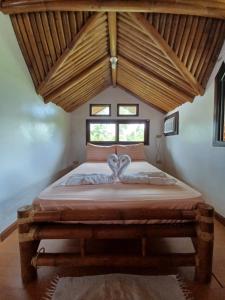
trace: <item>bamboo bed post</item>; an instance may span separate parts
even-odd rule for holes
[[[197,233],[196,254],[196,269],[195,276],[196,280],[202,283],[206,283],[210,281],[211,277],[212,269],[213,247],[214,237],[214,210],[211,206],[204,204],[199,204],[198,207],[197,222],[196,229]]]
[[[25,206],[18,209],[17,214],[18,223],[19,241],[20,258],[21,266],[21,274],[22,280],[25,284],[37,277],[37,270],[31,264],[31,260],[34,255],[36,255],[39,244],[40,241],[34,240],[28,241],[24,241],[21,237],[24,233],[28,233],[32,223],[29,223],[29,217],[30,213],[32,210],[32,206]]]

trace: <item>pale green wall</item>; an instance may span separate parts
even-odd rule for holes
[[[215,209],[225,217],[225,147],[215,147],[212,145],[213,139],[213,125],[214,103],[214,79],[224,59],[225,62],[225,43],[218,60],[208,83],[204,96],[195,98],[193,103],[187,103],[178,108],[180,124],[179,129],[179,135],[173,136],[169,136],[165,138],[166,152],[166,167],[169,172],[190,184],[200,191],[205,199],[207,201],[214,205]]]
[[[7,225],[14,221],[17,207],[31,202],[38,192],[50,182],[53,175],[59,170],[69,165],[70,127],[70,115],[64,112],[63,110],[52,104],[44,104],[41,97],[36,94],[33,84],[20,50],[8,16],[0,14],[0,231]]]

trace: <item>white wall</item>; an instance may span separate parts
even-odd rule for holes
[[[113,87],[109,87],[91,100],[80,107],[72,113],[72,148],[71,155],[73,159],[82,162],[85,160],[86,131],[86,118],[94,118],[89,116],[89,107],[90,103],[107,104],[111,104],[112,112],[112,116],[109,118],[116,119],[117,117],[117,103],[139,103],[139,117],[133,117],[139,119],[150,119],[150,145],[145,147],[146,154],[148,158],[148,160],[154,164],[156,164],[156,140],[155,136],[162,133],[162,121],[165,115],[154,109],[148,105],[140,101],[140,100],[128,93],[118,87],[114,88]],[[163,156],[161,153],[161,158],[163,161]],[[103,117],[100,118],[104,119]]]
[[[193,103],[187,103],[179,108],[179,116],[180,120],[179,135],[175,136],[170,136],[165,138],[166,160],[166,169],[171,173],[187,182],[198,189],[203,195],[206,200],[214,205],[215,209],[225,217],[225,147],[216,147],[212,146],[213,136],[213,124],[214,102],[214,79],[223,60],[225,60],[225,43],[209,81],[204,96],[200,97],[196,97]]]
[[[36,93],[28,71],[24,61],[11,25],[9,17],[0,13],[0,171],[0,231],[16,219],[16,209],[20,206],[31,202],[34,197],[36,197],[40,190],[50,182],[53,175],[59,170],[66,167],[70,163],[69,158],[70,126],[70,115],[52,104],[45,105],[41,98]]]

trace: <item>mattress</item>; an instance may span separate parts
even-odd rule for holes
[[[203,201],[202,196],[200,193],[186,184],[178,180],[175,185],[169,185],[131,184],[125,184],[118,182],[111,184],[87,185],[65,186],[62,185],[68,177],[75,173],[102,173],[111,174],[108,164],[103,162],[86,162],[52,184],[40,193],[39,197],[34,200],[33,204],[36,210],[41,211],[76,210],[85,214],[85,211],[92,212],[92,221],[95,214],[96,220],[101,219],[99,215],[102,210],[106,210],[118,211],[118,215],[120,215],[124,217],[123,213],[133,209],[147,210],[151,209],[182,210],[191,210],[195,209],[198,203]],[[154,172],[160,170],[145,161],[133,161],[128,167],[125,173],[130,174],[138,172]],[[140,223],[145,223],[149,221],[147,220],[140,220]],[[137,223],[136,220],[130,220],[130,222]],[[175,178],[168,174],[168,177]]]

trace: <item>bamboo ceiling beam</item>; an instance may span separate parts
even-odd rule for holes
[[[225,2],[220,0],[181,0],[148,0],[143,1],[131,0],[130,1],[114,0],[109,1],[105,0],[62,0],[12,0],[2,1],[2,5],[1,10],[5,13],[9,14],[46,11],[97,11],[128,12],[140,12],[163,13],[194,15],[216,18],[225,18]]]
[[[89,76],[104,66],[109,63],[109,57],[107,56],[102,59],[94,64],[92,67],[84,71],[68,81],[46,96],[45,99],[51,101],[51,99],[53,99],[59,96],[60,96],[61,93],[63,93],[68,90],[73,86],[81,82],[87,78]]]
[[[181,61],[178,57],[173,50],[164,39],[152,25],[147,21],[143,15],[136,13],[129,13],[129,15],[142,29],[145,34],[148,35],[168,58],[180,73],[183,77],[190,85],[196,93],[198,95],[203,95],[204,93],[204,89],[192,74],[187,68]]]
[[[68,46],[50,70],[49,72],[37,89],[38,93],[43,94],[45,91],[46,86],[47,86],[51,79],[57,72],[66,60],[70,55],[71,51],[75,51],[76,49],[84,39],[91,29],[93,29],[96,22],[103,14],[104,13],[97,13],[90,17],[90,18],[81,29]]]
[[[109,32],[110,48],[110,52],[111,58],[113,57],[117,57],[117,17],[116,12],[109,12],[108,15],[108,26]],[[111,64],[112,82],[114,87],[116,86],[117,78],[117,63],[114,64],[116,65]]]

